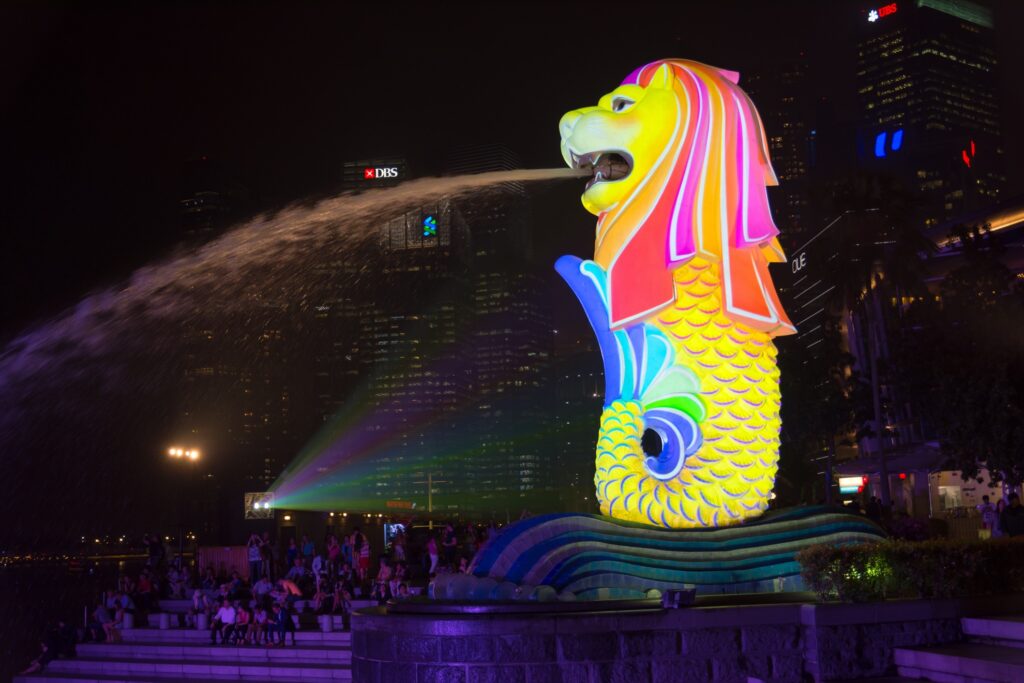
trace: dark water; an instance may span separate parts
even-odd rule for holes
[[[42,563],[0,568],[0,681],[10,681],[15,673],[25,668],[38,653],[40,640],[48,625],[61,618],[82,627],[84,607],[96,599],[101,591],[111,588],[116,584],[119,565],[117,561],[84,562],[80,570],[74,570],[65,562]]]

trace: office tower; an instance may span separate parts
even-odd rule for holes
[[[924,227],[931,227],[960,214],[983,207],[999,199],[1005,184],[996,57],[994,49],[992,14],[986,7],[968,0],[914,0],[864,8],[859,17],[856,76],[859,104],[858,157],[865,167],[900,177],[916,203],[916,217]]]
[[[522,183],[504,183],[466,199],[460,205],[470,233],[471,247],[470,273],[473,303],[472,344],[474,356],[474,418],[480,455],[473,461],[470,483],[479,513],[518,516],[524,509],[535,513],[557,507],[555,472],[558,466],[553,453],[557,440],[552,413],[552,326],[549,291],[550,283],[530,261],[531,206]],[[516,154],[499,145],[486,145],[453,150],[448,165],[449,173],[462,174],[513,170],[522,166]]]
[[[768,189],[773,218],[784,235],[800,234],[812,224],[809,177],[815,163],[816,142],[814,89],[811,83],[807,55],[801,51],[789,56],[784,53],[764,58],[741,74],[741,85],[755,104],[761,117],[772,165],[780,185]]]

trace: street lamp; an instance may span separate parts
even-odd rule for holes
[[[184,449],[176,447],[171,447],[168,451],[168,455],[173,458],[181,459],[184,458],[193,461],[197,461],[200,456],[200,451],[194,448],[188,449]]]
[[[198,462],[200,457],[200,451],[196,448],[183,448],[172,445],[167,452],[169,457],[176,460],[186,460],[194,464]],[[179,494],[179,517],[181,527],[179,531],[179,563],[183,562],[185,536],[186,526],[184,517],[185,503],[185,492],[182,488]],[[190,472],[194,469],[190,467]]]

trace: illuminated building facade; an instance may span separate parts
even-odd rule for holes
[[[324,423],[351,413],[365,431],[357,453],[341,455],[369,462],[358,497],[378,508],[427,505],[427,478],[433,478],[433,509],[440,515],[517,516],[523,511],[557,508],[551,449],[550,375],[552,335],[547,282],[529,263],[529,202],[523,186],[510,182],[465,202],[444,199],[375,225],[371,253],[344,253],[324,264],[323,278],[339,283],[312,311],[317,351],[315,377],[318,412]],[[452,154],[447,171],[459,174],[519,168],[514,155],[502,147],[477,147]],[[402,159],[353,161],[344,167],[352,170],[407,168]],[[349,173],[346,188],[376,186],[377,180]],[[381,272],[373,277],[364,276],[368,263]]]
[[[817,133],[814,125],[815,109],[807,56],[803,51],[791,56],[766,56],[741,73],[741,84],[761,112],[770,154],[779,185],[768,189],[772,215],[784,234],[797,235],[812,224],[808,175],[815,164]]]
[[[480,514],[516,515],[526,508],[532,512],[557,508],[554,462],[552,458],[551,373],[553,335],[548,293],[549,283],[530,262],[530,202],[520,183],[505,183],[489,194],[482,194],[461,206],[471,237],[470,279],[473,302],[472,342],[474,381],[473,430],[477,437],[472,465],[466,468],[464,489]],[[517,155],[500,145],[484,145],[454,151],[448,162],[448,172],[459,175],[522,168]]]
[[[374,494],[385,501],[423,499],[427,487],[416,483],[430,474],[436,480],[451,480],[453,472],[461,471],[460,455],[464,448],[461,419],[472,385],[472,366],[464,360],[462,337],[467,324],[469,302],[465,281],[466,229],[453,204],[445,199],[434,205],[412,211],[384,223],[379,234],[384,270],[375,281],[375,305],[368,327],[368,355],[372,366],[365,398],[377,423],[365,425],[368,430],[383,430],[381,448],[374,460]],[[436,217],[436,234],[424,234],[424,214]]]
[[[242,186],[229,180],[220,164],[205,156],[187,161],[183,166],[179,205],[179,214],[182,233],[186,241],[192,243],[208,240],[238,217],[247,201],[248,193]]]
[[[553,441],[557,447],[559,467],[556,473],[563,511],[591,512],[597,507],[593,490],[594,468],[593,457],[597,444],[597,434],[593,427],[594,422],[601,415],[604,399],[604,378],[600,362],[600,352],[590,339],[573,344],[570,348],[557,350],[554,370],[555,384],[555,397],[554,416],[556,424],[556,437]]]
[[[856,72],[859,103],[858,156],[863,166],[899,175],[920,202],[920,220],[928,228],[963,213],[989,205],[998,200],[1005,184],[996,58],[993,43],[992,12],[969,0],[904,0],[861,10]]]
[[[368,469],[361,477],[356,495],[370,507],[385,508],[389,504],[426,503],[426,486],[418,482],[428,476],[447,483],[436,491],[447,494],[451,473],[464,470],[459,459],[467,444],[460,421],[472,388],[472,363],[464,358],[464,338],[470,317],[472,300],[468,292],[467,263],[468,236],[460,213],[451,200],[443,199],[382,221],[372,227],[373,240],[362,249],[343,253],[323,265],[328,294],[312,311],[316,353],[314,376],[317,411],[325,423],[338,414],[360,413],[354,427],[365,434],[357,440],[361,452],[343,453],[339,457],[366,461]],[[406,168],[401,160],[371,160],[345,164],[347,169]],[[375,183],[376,179],[355,177],[353,184]],[[435,510],[443,507],[442,496],[435,496]],[[367,277],[368,266],[376,272]]]
[[[294,407],[307,373],[295,346],[294,305],[253,280],[241,295],[251,302],[254,314],[242,317],[214,305],[197,306],[180,330],[184,358],[178,414],[170,431],[171,439],[196,446],[207,454],[194,474],[209,480],[198,503],[205,511],[195,516],[197,530],[208,542],[227,532],[212,508],[226,506],[235,500],[235,486],[261,491],[272,483],[295,453],[308,426],[306,415],[309,406]],[[204,156],[185,163],[178,214],[185,245],[192,246],[214,238],[241,216],[246,208],[247,192],[225,172],[222,165]]]

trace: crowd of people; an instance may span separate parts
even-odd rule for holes
[[[982,522],[982,529],[992,538],[1024,536],[1024,508],[1021,504],[1019,494],[1011,493],[1008,498],[1008,502],[1002,499],[992,504],[988,495],[982,496],[982,503],[977,506]]]
[[[1001,498],[993,504],[989,495],[983,495],[981,503],[975,507],[980,521],[980,537],[989,539],[1024,536],[1024,507],[1017,493],[1011,493],[1005,498]],[[888,525],[894,517],[907,516],[905,512],[892,513],[892,507],[886,508],[879,497],[870,496],[863,510],[857,500],[847,501],[843,507],[861,514],[891,530]]]
[[[449,523],[438,530],[419,528],[408,535],[404,530],[391,537],[386,547],[375,549],[369,537],[359,527],[346,534],[328,533],[319,545],[306,536],[276,545],[268,532],[251,534],[246,545],[249,573],[245,578],[235,567],[198,567],[171,553],[158,535],[146,535],[143,542],[146,560],[142,566],[122,572],[115,583],[90,606],[84,629],[62,621],[49,628],[41,641],[40,652],[26,671],[40,671],[56,657],[73,657],[77,642],[121,642],[121,631],[135,623],[147,624],[149,613],[159,612],[162,600],[191,598],[191,607],[175,615],[181,627],[197,627],[203,622],[209,625],[211,643],[241,646],[284,646],[288,640],[294,645],[298,607],[318,615],[341,615],[344,629],[348,630],[353,601],[356,597],[381,603],[411,598],[415,585],[421,588],[439,572],[468,572],[472,557],[498,531],[470,525],[459,530]]]

